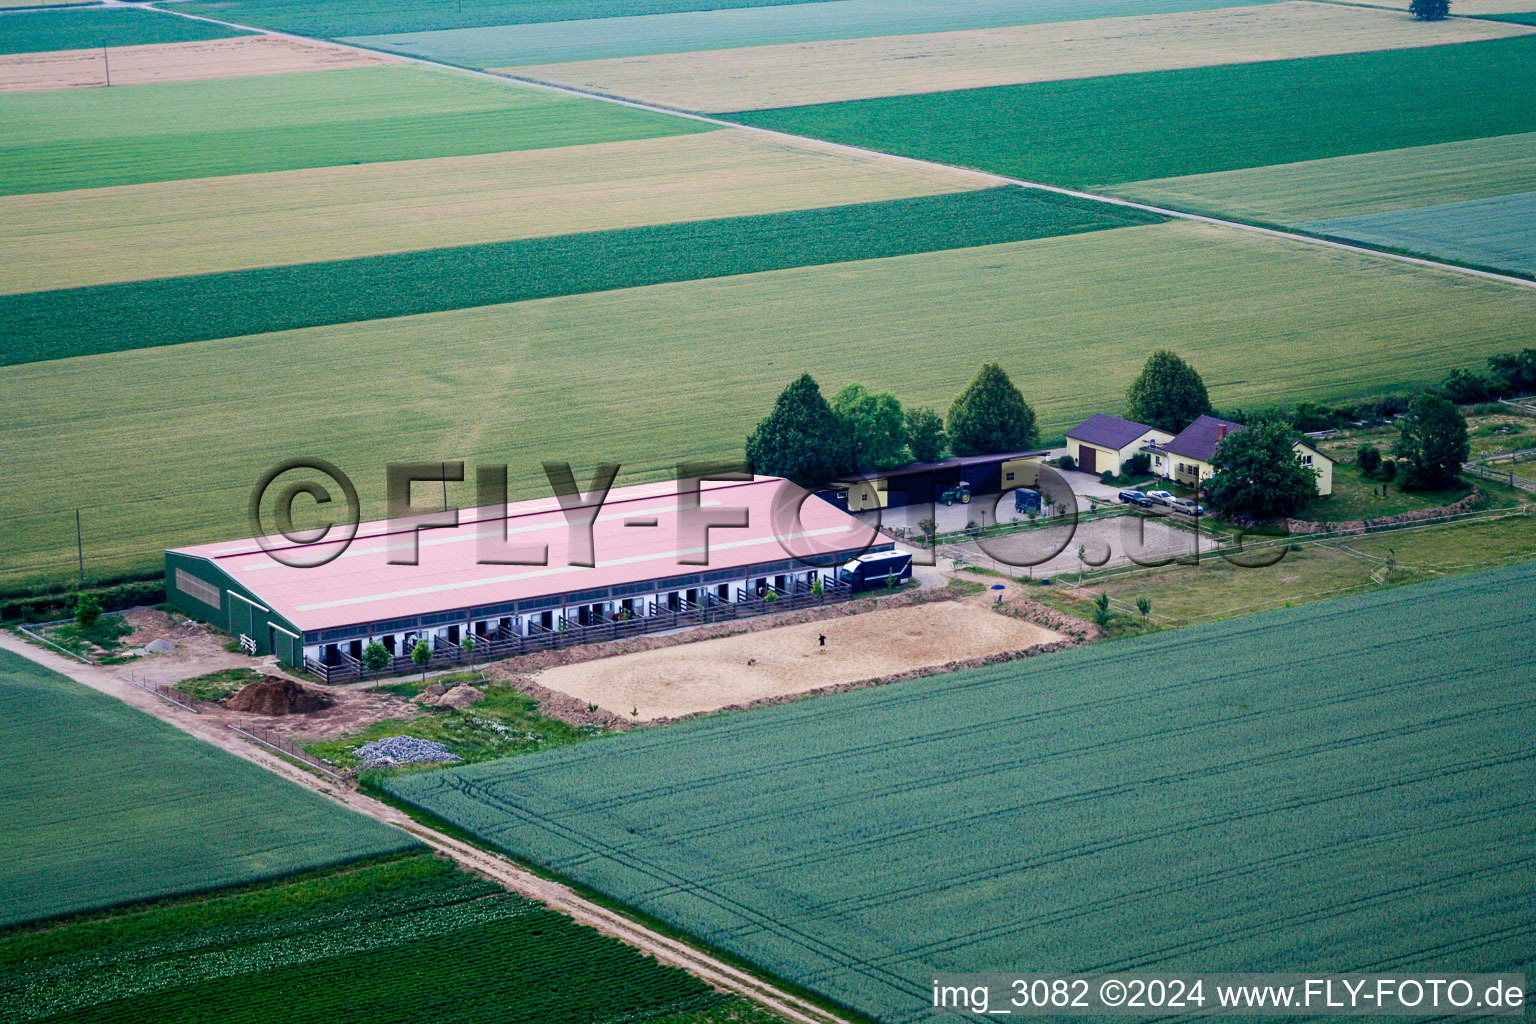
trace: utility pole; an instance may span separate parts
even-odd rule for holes
[[[75,511],[77,542],[78,575],[81,586],[83,587],[85,579],[85,574],[83,558],[83,546],[81,524],[81,514],[78,508]]]
[[[108,48],[105,39],[102,44],[104,66],[106,79],[106,86],[111,87],[110,72],[110,67],[108,53]]]
[[[445,512],[448,508],[448,501],[446,487],[447,480],[446,475],[446,462],[440,462],[441,478],[443,497],[443,508]]]

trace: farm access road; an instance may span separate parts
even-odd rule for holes
[[[1108,195],[1026,180],[967,167],[889,153],[878,150],[729,121],[717,117],[533,79],[463,67],[421,57],[376,50],[354,44],[270,29],[124,0],[102,0],[105,7],[129,7],[251,32],[380,56],[450,72],[553,92],[750,132],[895,163],[939,169],[981,177],[996,182],[1146,212],[1172,219],[1205,223],[1288,240],[1322,248],[1349,252],[1535,289],[1536,280],[1489,271],[1426,257],[1404,255],[1386,250],[1263,225],[1148,204]]]
[[[563,884],[542,877],[501,856],[446,835],[420,823],[393,806],[320,777],[244,739],[215,722],[165,702],[117,677],[115,668],[84,664],[32,645],[13,634],[0,632],[0,648],[28,659],[157,718],[185,732],[368,816],[407,831],[435,850],[470,870],[653,956],[656,960],[688,971],[718,989],[749,999],[795,1024],[848,1024],[843,1018],[724,961],[585,898]]]

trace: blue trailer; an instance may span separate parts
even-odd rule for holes
[[[1015,501],[1015,512],[1022,514],[1030,514],[1039,515],[1042,511],[1042,496],[1040,492],[1026,488],[1019,488],[1014,491]]]
[[[842,566],[838,574],[838,580],[849,585],[853,593],[879,587],[897,586],[912,579],[912,555],[905,553],[892,551],[865,555]]]

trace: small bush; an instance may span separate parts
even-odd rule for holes
[[[1059,468],[1066,470],[1074,470],[1078,467],[1076,461],[1071,455],[1063,455],[1058,462]]]
[[[1366,444],[1360,446],[1357,452],[1356,461],[1361,471],[1367,474],[1374,474],[1381,468],[1382,458],[1379,449],[1372,445]]]
[[[87,630],[94,626],[100,618],[102,611],[101,601],[96,595],[89,593],[84,593],[77,596],[74,605],[74,617],[76,625],[82,630]]]

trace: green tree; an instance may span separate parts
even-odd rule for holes
[[[847,444],[852,469],[857,472],[888,469],[906,463],[906,430],[905,417],[899,400],[890,392],[871,393],[861,384],[850,384],[838,392],[831,404],[832,411],[839,417]]]
[[[924,407],[906,410],[906,444],[912,459],[917,462],[934,462],[944,458],[948,443],[942,419],[934,409]]]
[[[96,624],[102,613],[102,607],[99,599],[95,594],[79,594],[74,603],[74,616],[77,626],[83,629],[88,629]]]
[[[466,634],[461,647],[464,657],[472,662],[474,653],[477,646],[477,640],[473,634]]]
[[[1433,21],[1445,19],[1449,14],[1449,0],[1411,0],[1410,10],[1417,20]]]
[[[1149,357],[1140,374],[1132,383],[1127,394],[1128,418],[1173,433],[1181,431],[1200,416],[1210,414],[1211,406],[1206,388],[1199,373],[1172,351],[1158,350]]]
[[[1269,420],[1229,434],[1218,445],[1212,459],[1215,470],[1207,485],[1214,503],[1227,514],[1241,514],[1261,519],[1293,515],[1318,496],[1315,470],[1300,463],[1292,446],[1298,437],[1287,423]]]
[[[746,455],[754,471],[760,474],[782,476],[808,487],[823,484],[843,471],[847,465],[840,421],[822,395],[817,382],[808,374],[803,374],[779,395],[769,416],[758,424],[746,444]]]
[[[1152,607],[1152,599],[1143,596],[1136,599],[1136,607],[1144,622],[1149,618]]]
[[[1094,601],[1094,608],[1093,617],[1096,624],[1102,628],[1108,628],[1111,616],[1108,594],[1101,592]]]
[[[1402,485],[1409,489],[1432,490],[1445,489],[1457,483],[1461,466],[1469,456],[1469,441],[1466,421],[1452,402],[1438,395],[1422,394],[1415,398],[1400,425],[1400,435],[1393,447],[1393,454],[1397,457]]]
[[[1370,444],[1363,444],[1357,449],[1356,463],[1360,470],[1368,475],[1376,473],[1381,467],[1382,459],[1379,449]]]
[[[432,650],[425,640],[418,640],[411,652],[412,661],[422,669],[422,677],[424,682],[426,677],[426,668],[432,657]]]
[[[1500,395],[1513,396],[1526,394],[1536,390],[1536,348],[1526,348],[1517,353],[1507,353],[1489,357],[1488,363],[1493,385]]]
[[[360,660],[366,669],[377,672],[383,669],[390,663],[391,657],[387,649],[379,640],[373,640],[364,647]]]
[[[953,402],[948,412],[946,427],[954,454],[961,456],[1007,452],[1030,448],[1039,441],[1035,414],[1000,366],[995,363],[986,363],[972,382]]]
[[[1461,368],[1450,372],[1443,381],[1440,389],[1451,402],[1458,404],[1467,404],[1484,401],[1489,397],[1492,387],[1490,380],[1480,374]]]

